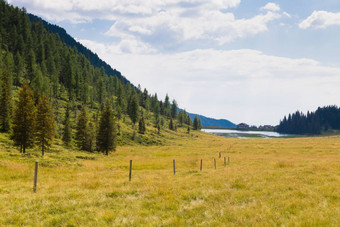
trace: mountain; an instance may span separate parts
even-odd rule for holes
[[[50,32],[59,35],[60,39],[67,45],[73,48],[75,47],[78,51],[88,58],[92,65],[99,68],[103,67],[106,74],[112,76],[116,76],[124,83],[130,83],[120,72],[114,69],[104,61],[99,58],[97,54],[93,52],[78,42],[71,36],[66,32],[66,30],[56,25],[54,25],[33,14],[28,14],[29,18],[31,22],[42,22],[43,26]],[[211,118],[196,114],[189,114],[192,120],[196,115],[200,118],[203,127],[213,126],[220,127],[236,127],[236,125],[228,120],[222,119],[217,119]]]
[[[228,120],[224,119],[216,119],[203,116],[198,114],[188,113],[189,114],[191,119],[194,119],[195,115],[196,116],[201,119],[201,123],[203,127],[215,126],[216,127],[236,127],[236,124],[235,124]]]
[[[130,82],[123,76],[122,76],[120,72],[115,69],[114,69],[108,64],[104,61],[98,57],[98,55],[87,48],[80,43],[76,41],[73,37],[68,34],[65,29],[58,26],[50,23],[37,16],[32,14],[28,14],[28,16],[31,22],[39,22],[41,21],[45,29],[52,33],[59,35],[60,39],[67,45],[71,47],[71,48],[75,47],[78,51],[88,58],[88,59],[92,65],[99,68],[103,67],[105,71],[106,74],[110,76],[117,76],[121,81],[125,83]]]
[[[187,130],[191,123],[187,114],[183,112],[180,117],[176,113],[177,104],[174,99],[171,105],[170,98],[167,94],[163,102],[156,94],[150,94],[146,88],[142,89],[131,84],[119,71],[112,68],[95,54],[79,43],[62,28],[47,22],[36,16],[27,14],[26,10],[11,6],[3,0],[0,0],[0,104],[0,134],[5,133],[10,134],[12,127],[20,125],[18,121],[19,117],[11,115],[11,109],[16,113],[23,113],[17,110],[25,103],[32,103],[31,108],[27,108],[27,115],[31,115],[32,111],[40,105],[40,100],[44,100],[46,106],[52,107],[49,114],[51,125],[54,125],[53,133],[56,139],[63,139],[65,145],[88,151],[98,151],[99,147],[97,141],[104,140],[105,134],[99,133],[104,109],[112,109],[114,125],[117,129],[115,145],[154,144],[166,144],[169,138],[187,136]],[[22,140],[18,141],[16,138],[28,138],[19,136],[20,131],[26,134],[28,130],[35,132],[34,124],[39,121],[32,119],[32,127],[13,131],[17,135],[13,138],[17,146],[26,146],[26,142]],[[206,117],[200,116],[202,125],[211,125]],[[14,102],[19,98],[29,96],[28,101]],[[18,95],[25,91],[28,95]],[[197,128],[192,127],[194,133]]]

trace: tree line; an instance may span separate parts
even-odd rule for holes
[[[303,114],[302,112],[298,111],[283,118],[277,128],[277,132],[281,133],[294,134],[319,134],[330,129],[340,130],[340,109],[336,106],[327,106],[325,107],[319,107],[316,111],[312,112],[307,112],[307,114]]]
[[[93,65],[89,59],[75,48],[67,45],[58,35],[47,30],[41,21],[30,21],[25,10],[10,6],[4,0],[0,0],[0,90],[0,129],[4,132],[9,132],[15,144],[20,147],[21,152],[37,144],[41,147],[43,153],[49,146],[54,137],[61,138],[68,147],[74,142],[80,149],[89,151],[98,150],[108,152],[115,149],[120,132],[121,124],[127,124],[126,117],[130,118],[135,135],[136,124],[138,124],[138,133],[143,134],[147,131],[146,122],[151,122],[154,128],[160,133],[162,128],[167,127],[165,122],[169,122],[168,128],[175,131],[179,127],[187,127],[190,134],[190,128],[198,131],[201,127],[200,119],[196,117],[193,122],[185,110],[179,110],[176,100],[171,101],[167,93],[163,101],[158,99],[157,94],[149,94],[147,89],[142,90],[140,84],[136,87],[118,74],[108,75],[103,67],[99,68]]]

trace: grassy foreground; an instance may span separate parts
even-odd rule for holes
[[[68,150],[56,143],[43,160],[35,149],[24,156],[10,146],[6,135],[0,133],[0,226],[16,226],[20,225],[41,226],[53,225],[60,226],[105,226],[109,225],[128,226],[190,226],[194,225],[207,226],[340,226],[340,137],[295,138],[287,139],[228,139],[196,131],[191,138],[182,131],[180,138],[175,136],[168,146],[123,146],[109,156]],[[39,172],[37,194],[32,193],[34,167],[34,160],[39,160]],[[129,159],[133,160],[132,182],[128,181]],[[230,157],[231,164],[223,167],[223,157]],[[172,162],[176,160],[176,175],[173,175]],[[199,160],[203,158],[203,172],[199,168]],[[217,161],[217,170],[214,169],[214,157]],[[222,159],[218,157],[218,152],[222,152]]]

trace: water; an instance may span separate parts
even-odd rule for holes
[[[203,131],[221,136],[227,137],[246,138],[252,138],[256,137],[265,138],[277,138],[291,136],[293,135],[285,134],[281,134],[276,132],[266,131],[243,131],[228,129],[202,129],[202,131]]]

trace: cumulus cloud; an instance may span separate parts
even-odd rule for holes
[[[268,3],[263,7],[261,9],[263,10],[267,10],[275,12],[280,11],[280,6],[277,4],[270,2]]]
[[[151,16],[139,18],[138,21],[130,17],[118,18],[114,24],[106,34],[110,36],[121,37],[127,36],[132,36],[150,45],[154,45],[156,49],[167,49],[167,44],[178,45],[184,42],[195,41],[200,41],[213,42],[220,45],[230,42],[238,38],[243,38],[250,35],[254,35],[268,30],[268,23],[281,17],[283,15],[269,11],[265,14],[261,14],[248,19],[236,19],[233,13],[224,13],[219,10],[206,11],[204,10],[195,12],[195,16],[183,16],[183,12],[187,10],[163,10]],[[173,49],[173,46],[168,47]]]
[[[239,38],[255,35],[268,30],[268,23],[281,18],[283,14],[279,13],[279,6],[273,3],[268,3],[264,8],[268,11],[250,18],[237,18],[229,9],[238,6],[242,0],[166,0],[162,1],[156,0],[151,0],[145,1],[139,0],[129,0],[125,1],[111,0],[94,1],[92,0],[67,0],[53,1],[31,0],[9,0],[10,3],[16,4],[23,3],[33,9],[33,13],[43,16],[50,20],[68,20],[74,23],[81,23],[88,22],[94,19],[101,19],[110,20],[114,23],[105,35],[117,37],[122,40],[127,38],[129,43],[134,42],[147,47],[153,47],[148,52],[156,49],[160,51],[172,51],[178,47],[186,44],[190,42],[202,42],[217,45],[222,45],[233,41]]]
[[[144,16],[154,14],[154,13],[166,8],[180,8],[195,9],[199,8],[208,10],[211,9],[226,9],[238,6],[241,0],[212,0],[208,1],[204,0],[165,0],[161,1],[157,0],[123,0],[125,1],[118,0],[102,0],[98,1],[88,0],[60,0],[56,1],[34,0],[8,0],[8,3],[16,5],[24,5],[29,8],[36,9],[37,13],[39,10],[39,15],[43,15],[58,21],[63,20],[68,20],[72,22],[80,20],[81,21],[89,21],[93,19],[108,19],[113,20],[117,16]]]
[[[315,109],[319,106],[334,104],[339,104],[340,90],[340,68],[326,66],[317,61],[310,59],[296,59],[267,55],[260,51],[248,49],[230,50],[199,49],[175,54],[124,54],[116,52],[115,45],[96,45],[83,40],[82,42],[113,66],[118,65],[120,70],[135,84],[140,84],[152,93],[157,92],[159,98],[164,98],[166,92],[178,101],[179,105],[191,112],[198,113],[217,118],[226,118],[237,123],[243,121],[253,124],[278,124],[284,115],[297,110],[305,111]]]
[[[324,29],[330,26],[335,25],[340,25],[340,13],[336,13],[324,11],[314,11],[311,15],[300,23],[299,26],[302,29],[306,29],[310,28],[317,29]]]

